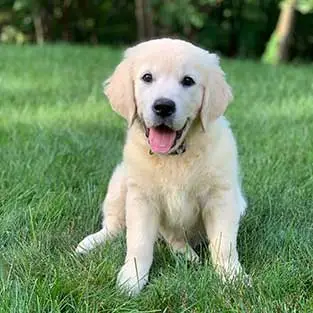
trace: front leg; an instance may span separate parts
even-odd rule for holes
[[[127,253],[124,265],[118,274],[117,283],[122,289],[131,295],[138,294],[147,282],[150,268],[152,264],[154,244],[156,240],[159,226],[158,214],[149,203],[147,199],[141,192],[137,185],[131,185],[128,189],[126,203],[126,227],[127,231],[126,235],[127,247]]]
[[[231,280],[241,273],[242,269],[238,259],[237,244],[237,235],[239,226],[240,216],[244,210],[245,202],[240,192],[236,192],[236,188],[233,189],[225,190],[226,189],[217,190],[209,196],[209,199],[206,204],[203,216],[206,230],[210,245],[211,254],[212,258],[212,262],[218,272],[224,280]]]

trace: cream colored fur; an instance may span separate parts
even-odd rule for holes
[[[231,279],[241,272],[236,243],[240,217],[246,208],[246,204],[241,192],[238,167],[236,143],[228,123],[222,115],[232,98],[230,87],[226,82],[217,57],[189,43],[180,40],[161,39],[145,42],[127,50],[124,59],[106,83],[105,91],[114,110],[127,119],[129,125],[122,162],[113,173],[103,205],[103,227],[100,231],[85,238],[75,250],[80,253],[86,252],[117,234],[126,227],[127,233],[127,250],[125,262],[118,276],[118,285],[131,294],[137,294],[147,282],[149,272],[153,259],[153,250],[155,242],[160,234],[175,251],[183,253],[191,260],[197,260],[198,256],[188,243],[200,240],[205,234],[209,241],[213,264],[224,279]],[[155,99],[162,96],[173,99],[178,107],[174,125],[175,129],[181,129],[188,120],[187,128],[177,145],[184,141],[186,145],[186,152],[179,155],[169,155],[149,154],[149,147],[140,118],[150,127],[153,123],[152,104]],[[185,89],[179,83],[181,77],[187,74],[195,79],[196,85]],[[148,86],[141,81],[142,74],[148,70],[154,74],[156,81]]]

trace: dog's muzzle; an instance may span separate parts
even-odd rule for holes
[[[186,149],[185,141],[180,142],[181,139],[186,131],[189,119],[188,118],[185,124],[180,130],[175,130],[170,127],[163,124],[149,128],[143,123],[144,128],[146,137],[148,138],[148,142],[150,146],[150,154],[162,154],[175,155],[184,153]]]

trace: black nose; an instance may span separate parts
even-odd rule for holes
[[[156,100],[153,105],[153,109],[154,113],[161,117],[167,117],[173,114],[176,110],[175,102],[169,99],[165,98],[160,98]]]

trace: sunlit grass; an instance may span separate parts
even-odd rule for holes
[[[116,49],[61,46],[31,47],[1,46],[0,63],[0,259],[0,312],[313,312],[312,286],[313,272],[313,191],[313,71],[310,65],[272,67],[248,61],[223,61],[223,66],[234,91],[235,99],[227,113],[238,141],[244,188],[250,205],[241,226],[239,237],[239,252],[242,263],[253,279],[253,288],[222,285],[210,266],[209,254],[203,251],[203,265],[189,265],[183,260],[172,255],[164,244],[157,243],[150,283],[140,296],[130,300],[115,290],[115,278],[124,258],[125,244],[123,236],[83,258],[73,255],[73,248],[83,236],[101,227],[99,205],[105,194],[107,184],[114,167],[121,159],[121,151],[124,138],[124,123],[110,109],[102,93],[102,83],[119,61],[122,52]]]

